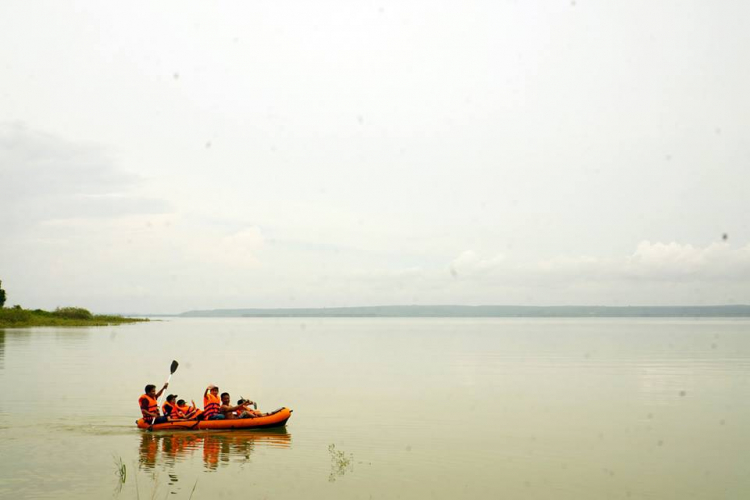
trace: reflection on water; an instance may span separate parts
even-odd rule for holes
[[[4,369],[5,345],[5,330],[1,329],[0,330],[0,370]]]
[[[201,456],[206,470],[213,471],[232,462],[247,462],[257,446],[265,446],[273,448],[291,448],[291,436],[285,428],[254,431],[204,432],[142,433],[139,454],[139,464],[140,468],[150,471],[158,467],[170,469],[178,462],[191,459],[195,456]]]

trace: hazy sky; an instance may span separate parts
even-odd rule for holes
[[[178,312],[195,308],[336,306],[392,304],[571,304],[640,305],[750,303],[750,30],[750,3],[739,1],[470,1],[189,1],[129,2],[4,0],[0,5],[0,277],[12,303],[35,309],[78,304],[98,312]]]

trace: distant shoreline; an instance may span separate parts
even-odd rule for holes
[[[291,317],[354,318],[358,317],[373,318],[565,318],[585,318],[589,317],[614,318],[658,318],[681,317],[704,317],[713,318],[750,317],[750,305],[678,306],[484,306],[459,306],[455,305],[435,306],[415,306],[382,306],[319,308],[267,308],[197,310],[171,315],[177,317]]]

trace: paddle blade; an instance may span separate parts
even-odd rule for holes
[[[170,374],[174,374],[178,367],[179,363],[175,360],[173,360],[171,364],[170,370]]]

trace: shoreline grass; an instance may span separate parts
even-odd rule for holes
[[[19,305],[11,308],[0,308],[0,328],[18,328],[51,326],[56,327],[71,327],[104,326],[150,321],[145,318],[129,318],[117,315],[95,315],[83,308],[72,307],[58,308],[54,311],[45,311],[40,309],[32,310],[23,309]]]

